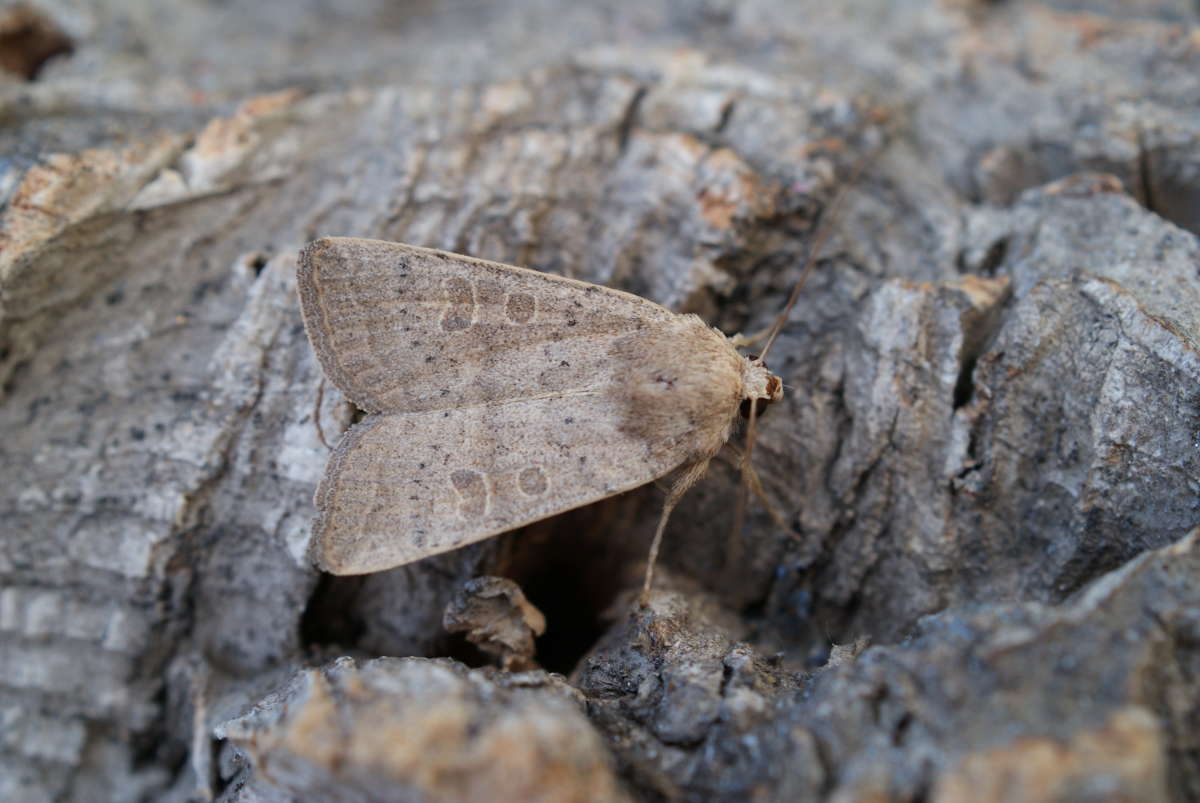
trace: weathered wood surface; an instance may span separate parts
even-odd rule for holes
[[[46,3],[31,46],[26,8],[0,20],[1,65],[26,65],[1,84],[0,351],[0,799],[303,799],[314,790],[346,800],[518,799],[532,777],[549,800],[594,795],[642,800],[1200,800],[1200,117],[1200,12],[1179,2],[667,2],[551,4],[327,4]],[[737,332],[768,324],[800,271],[816,221],[858,163],[872,155],[770,360],[789,394],[763,421],[754,463],[790,533],[755,506],[740,544],[728,541],[736,472],[720,463],[679,508],[668,532],[661,587],[646,611],[630,605],[662,492],[644,489],[445,556],[367,578],[323,578],[304,563],[313,489],[327,457],[311,421],[320,375],[300,323],[293,278],[298,247],[318,235],[366,236],[449,249],[618,286]],[[479,665],[485,657],[442,627],[445,605],[480,574],[512,578],[548,620],[535,660],[569,680],[417,660],[447,657]],[[320,410],[328,431],[351,421],[334,392]],[[72,52],[30,69],[55,35],[70,38]]]

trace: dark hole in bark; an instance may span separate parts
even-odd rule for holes
[[[27,81],[35,80],[43,65],[54,56],[70,54],[74,48],[71,39],[47,18],[28,4],[21,3],[11,7],[4,12],[0,12],[0,68]]]
[[[641,530],[633,526],[638,501],[630,495],[623,495],[571,511],[533,525],[514,535],[514,547],[510,565],[505,573],[519,584],[527,597],[547,618],[547,631],[537,641],[536,660],[545,670],[568,674],[612,624],[605,617],[621,591],[630,586],[630,567],[644,558]]]
[[[24,380],[28,374],[31,364],[29,360],[23,360],[18,362],[14,365],[9,377],[0,390],[4,396],[9,396],[14,392],[19,382]]]
[[[974,392],[973,373],[978,358],[973,355],[964,360],[958,375],[953,396],[953,409],[959,409],[970,403]]]
[[[268,256],[260,252],[250,255],[247,259],[246,265],[253,270],[256,277],[261,275],[262,271],[266,266],[268,262]]]
[[[309,600],[300,621],[301,643],[311,646],[338,646],[348,648],[356,644],[363,634],[364,624],[359,617],[356,603],[362,586],[362,577],[339,577],[323,573]]]
[[[999,267],[1004,261],[1007,254],[1008,243],[1006,239],[999,239],[990,246],[983,259],[979,267],[979,275],[986,277],[994,277]]]

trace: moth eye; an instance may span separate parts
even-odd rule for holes
[[[756,404],[756,418],[761,418],[771,402],[766,398],[759,398],[755,400]],[[742,418],[749,419],[750,415],[750,399],[743,399],[740,404],[739,411]]]

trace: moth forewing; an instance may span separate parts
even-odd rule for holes
[[[612,339],[677,317],[669,311],[638,296],[540,272],[402,244],[353,238],[325,238],[311,243],[301,253],[297,283],[306,329],[327,377],[355,404],[366,411],[418,411],[517,399],[586,386],[604,364],[604,345]]]
[[[470,543],[649,482],[684,467],[656,535],[656,546],[670,508],[725,442],[742,399],[777,396],[778,379],[737,353],[727,338],[692,315],[677,315],[638,296],[548,274],[407,245],[333,237],[312,243],[301,254],[298,284],[306,330],[327,376],[350,400],[372,413],[345,434],[332,455],[317,493],[311,556],[319,566],[340,575],[380,571]]]

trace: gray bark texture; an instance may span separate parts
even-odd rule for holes
[[[970,0],[489,2],[43,0],[0,7],[0,541],[0,800],[443,801],[1200,801],[1200,7],[1184,0]],[[769,360],[787,393],[761,420],[752,462],[775,515],[753,496],[741,535],[731,538],[738,457],[716,462],[671,518],[655,590],[644,607],[634,601],[663,492],[651,485],[448,554],[368,577],[323,577],[305,561],[314,490],[328,455],[313,424],[321,373],[304,334],[294,290],[297,249],[322,234],[372,237],[452,250],[620,287],[733,332],[763,329],[780,312],[822,225],[830,233]],[[354,411],[329,387],[317,412],[331,437],[350,426]]]

